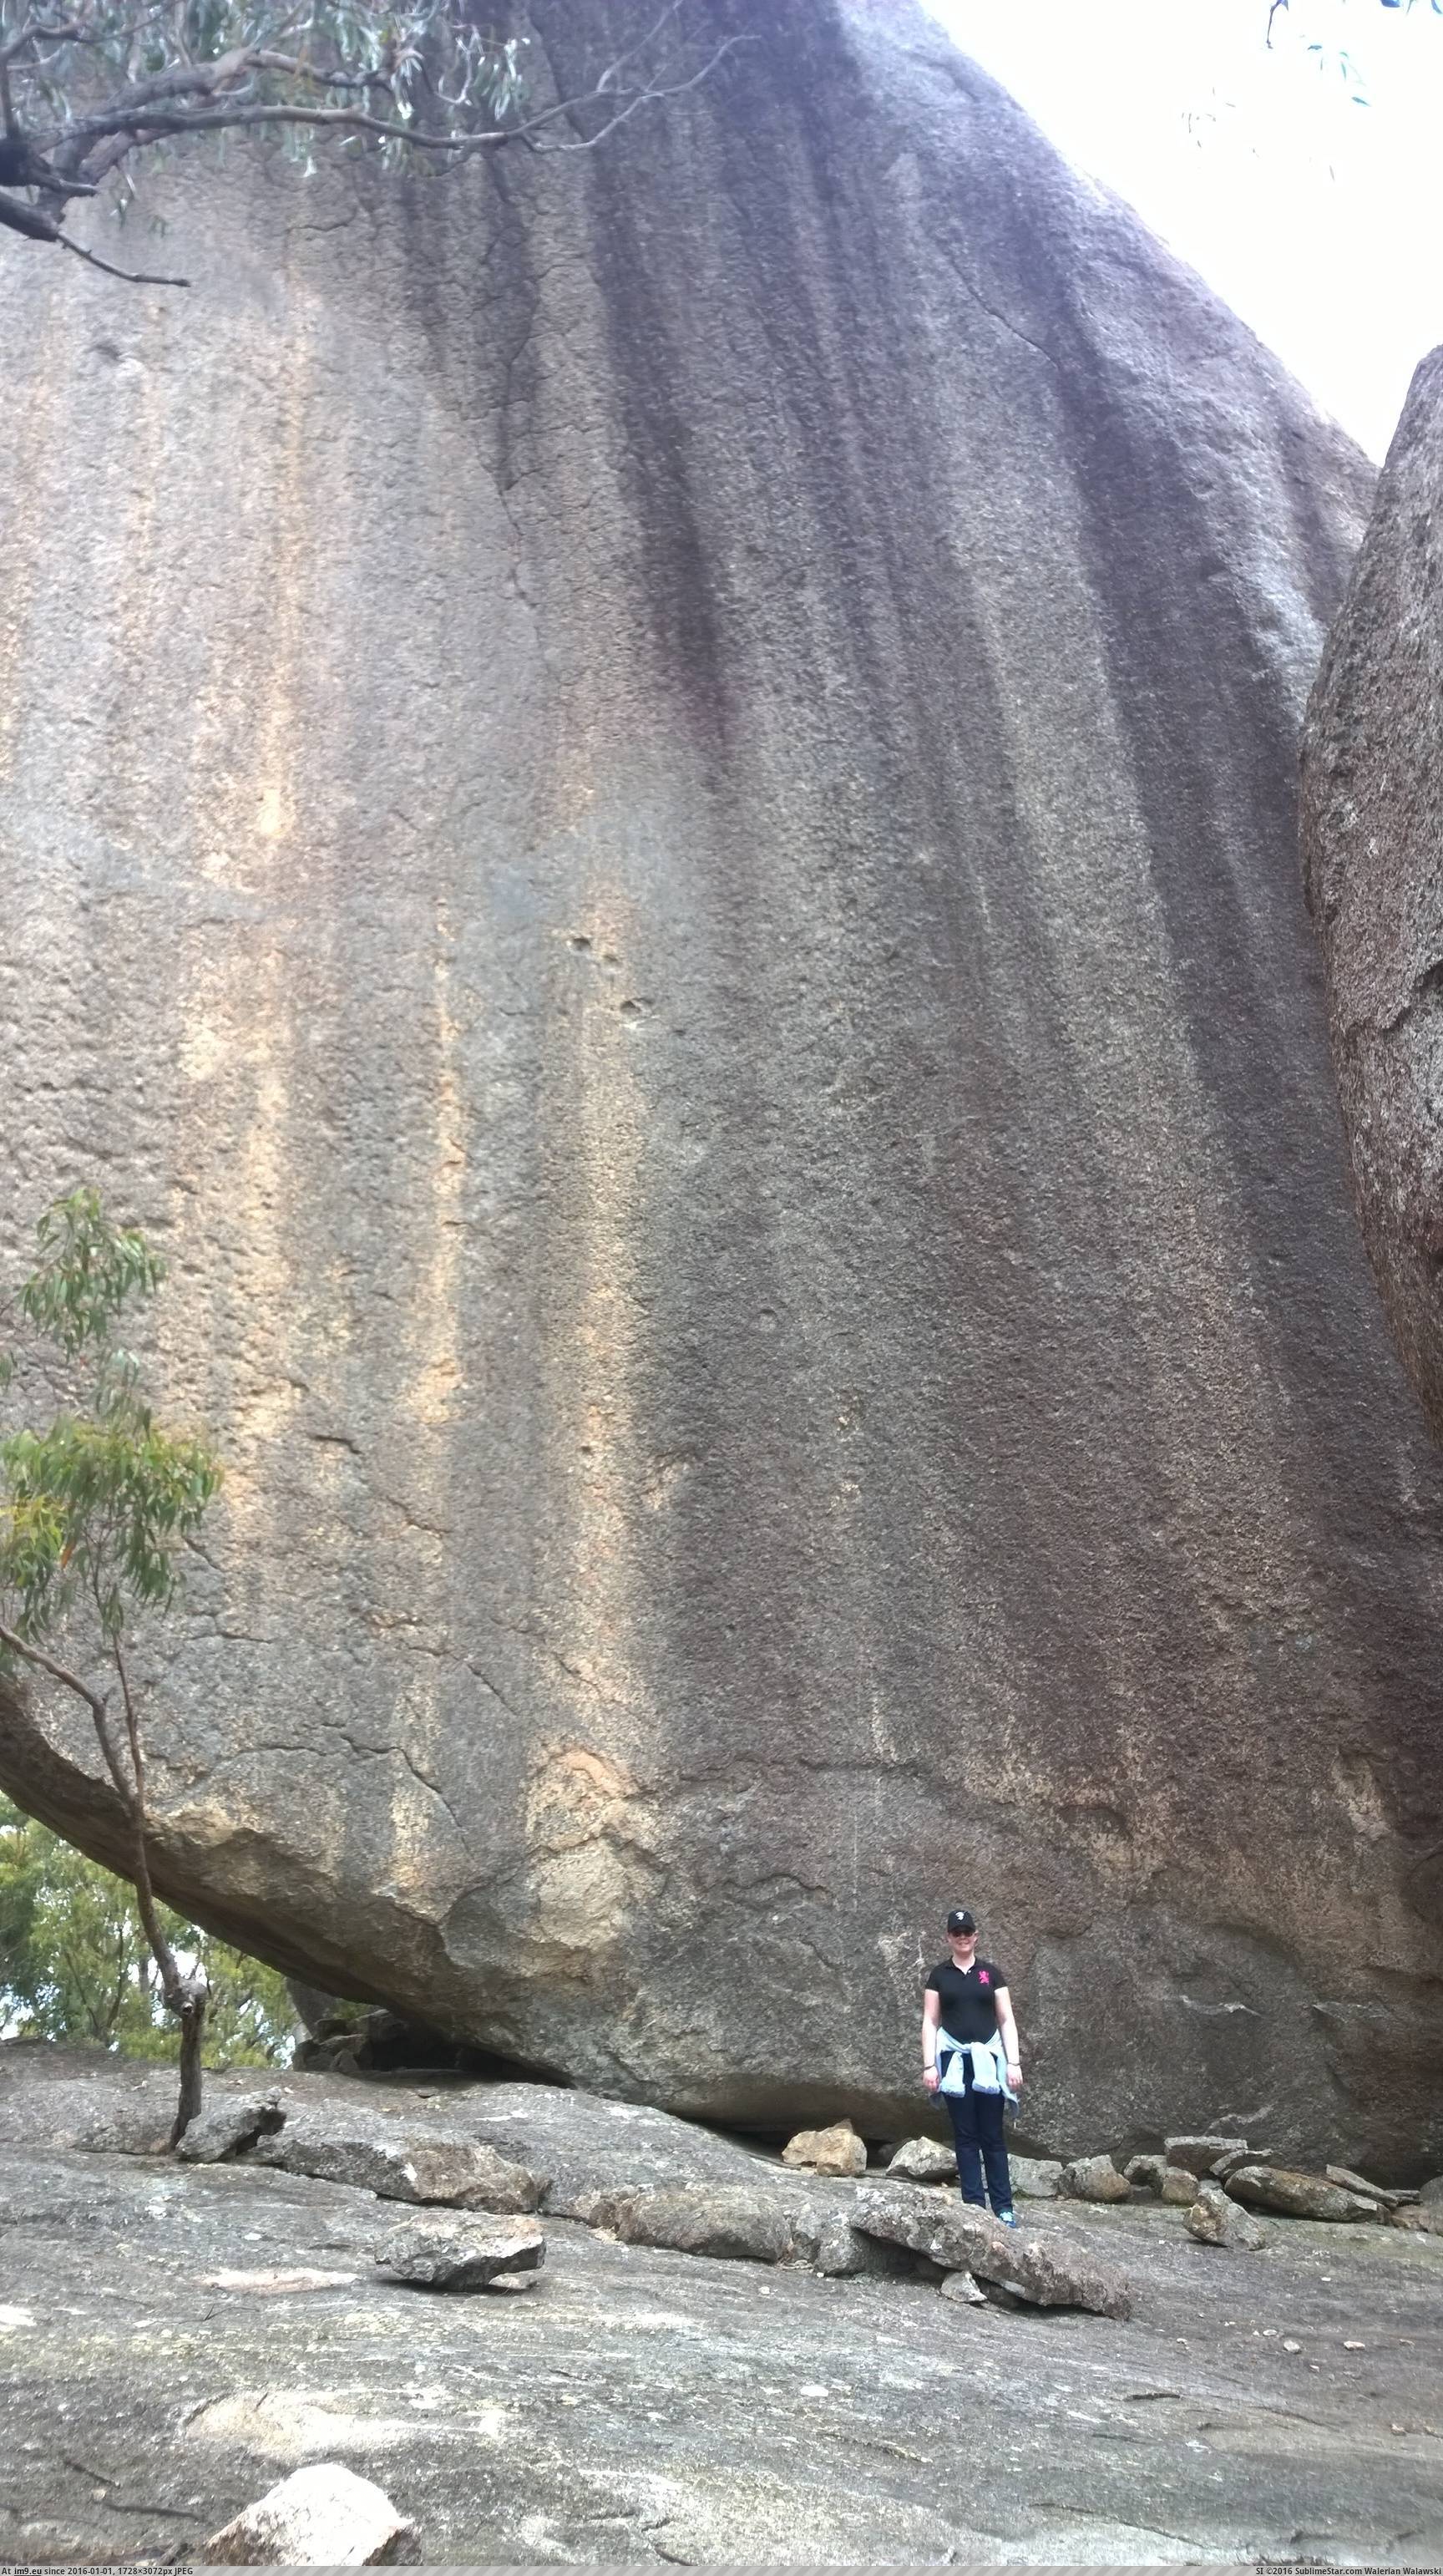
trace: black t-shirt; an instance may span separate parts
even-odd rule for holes
[[[925,1989],[936,1991],[940,1999],[940,2024],[957,2042],[989,2041],[998,2029],[996,1993],[1007,1984],[1006,1974],[995,1961],[976,1957],[971,1968],[964,1973],[949,1960],[928,1972]]]

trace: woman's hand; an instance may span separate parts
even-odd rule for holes
[[[1023,2077],[1020,2066],[1009,2066],[1006,2070],[1006,2082],[1011,2093],[1016,2094],[1022,2089]]]
[[[924,2068],[922,2079],[924,2087],[929,2093],[936,2093],[939,2081],[938,2073],[935,2066]]]

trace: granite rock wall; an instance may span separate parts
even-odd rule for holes
[[[0,591],[0,1048],[10,1247],[55,1188],[97,1175],[171,1254],[161,1356],[172,1407],[211,1424],[230,1464],[207,1564],[151,1664],[162,1870],[173,1894],[293,1971],[597,2089],[735,2121],[915,2127],[919,1979],[960,1896],[1013,1979],[1032,2078],[1022,2134],[1075,2151],[1216,2124],[1404,2165],[1439,2133],[1438,1471],[1390,1350],[1353,1223],[1293,836],[1296,728],[1370,498],[1370,469],[1243,328],[909,5],[715,0],[713,22],[749,38],[711,79],[596,152],[498,159],[444,184],[298,177],[264,156],[186,162],[148,193],[191,296],[125,290],[9,244],[15,382]],[[114,1834],[83,1735],[47,1709],[50,1744],[0,1733],[0,1779],[100,1851]],[[536,6],[538,57],[571,89],[643,11]]]

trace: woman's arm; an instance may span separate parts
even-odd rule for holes
[[[999,2032],[1002,2037],[1007,2064],[1007,2078],[1010,2089],[1015,2092],[1020,2089],[1023,2081],[1020,2064],[1020,2045],[1016,2021],[1008,1989],[1004,1987],[996,1990],[996,2006]]]
[[[924,2087],[930,2092],[935,2092],[939,2080],[935,2063],[937,2033],[940,2022],[940,1997],[935,1989],[927,1989],[924,1996],[922,2038]]]

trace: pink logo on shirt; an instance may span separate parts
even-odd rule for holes
[[[979,1985],[984,1986],[990,1986],[990,1973],[984,1969],[979,1972]]]

